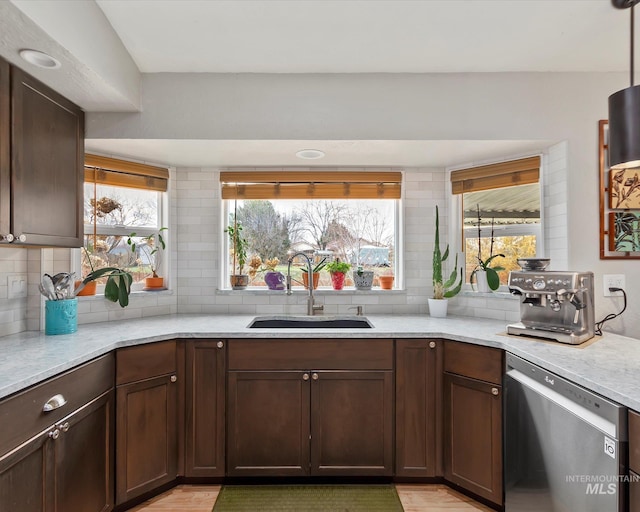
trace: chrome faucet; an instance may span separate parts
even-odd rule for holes
[[[286,280],[286,291],[287,295],[291,295],[292,292],[291,287],[292,276],[291,278],[291,265],[295,257],[300,256],[304,257],[307,265],[308,277],[308,286],[309,294],[307,300],[307,315],[312,316],[314,315],[316,311],[322,311],[325,307],[321,304],[316,305],[314,301],[313,290],[313,265],[311,259],[304,252],[295,252],[288,260],[288,264]]]

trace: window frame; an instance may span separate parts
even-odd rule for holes
[[[395,275],[393,291],[404,290],[404,257],[405,249],[402,217],[404,202],[404,185],[399,199],[381,199],[394,202],[394,246],[395,250],[393,270]],[[220,232],[223,238],[220,248],[220,268],[218,288],[221,291],[231,291],[229,276],[230,258],[230,243],[229,238],[224,231],[233,208],[234,199],[221,199],[221,213]],[[244,291],[252,293],[266,293],[271,291],[264,287],[252,286],[250,284]],[[355,292],[355,288],[342,290],[341,293]],[[331,288],[317,290],[323,292],[331,292]],[[313,201],[318,199],[310,198],[299,201]],[[242,199],[242,201],[250,201],[255,199]],[[234,293],[243,292],[239,290],[234,290]],[[279,199],[272,199],[267,199],[275,202]],[[347,199],[333,199],[339,200],[350,201]],[[332,199],[319,199],[323,201]],[[379,291],[374,288],[373,292]]]

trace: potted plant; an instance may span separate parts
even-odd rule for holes
[[[313,289],[317,289],[318,287],[320,272],[327,265],[325,256],[320,262],[316,264],[312,270],[313,280]],[[303,283],[305,289],[309,289],[309,280],[308,271],[306,267],[301,267]]]
[[[473,288],[474,277],[476,278],[479,292],[485,292],[494,291],[498,289],[500,285],[500,280],[497,272],[505,269],[501,266],[491,267],[492,261],[498,257],[505,257],[505,254],[493,254],[494,240],[494,219],[492,219],[491,224],[490,253],[489,257],[485,260],[482,259],[481,232],[481,221],[479,205],[477,205],[478,248],[477,263],[470,276],[470,283]]]
[[[362,266],[363,265],[359,265],[356,271],[353,272],[353,277],[355,286],[357,290],[370,290],[372,286],[373,282],[374,275],[374,271],[370,270],[364,270]]]
[[[345,277],[346,273],[350,270],[351,266],[349,263],[340,261],[338,257],[335,261],[330,262],[326,264],[326,269],[330,272],[332,284],[334,290],[342,290],[344,286]]]
[[[163,231],[168,231],[168,228],[162,227],[155,233],[141,238],[142,243],[136,244],[133,240],[137,233],[132,232],[127,239],[127,243],[130,247],[132,254],[137,258],[137,251],[145,255],[151,269],[152,277],[145,277],[145,290],[160,290],[165,289],[163,277],[158,276],[157,271],[161,263],[161,256],[163,251],[166,250],[166,244],[162,234]]]
[[[448,298],[455,296],[461,290],[463,273],[461,267],[459,280],[456,285],[458,278],[458,259],[456,254],[454,268],[448,279],[444,282],[443,275],[442,263],[447,260],[449,253],[449,245],[447,244],[444,254],[441,251],[439,243],[439,212],[436,204],[435,236],[433,255],[433,298],[428,299],[429,303],[429,312],[431,316],[438,317],[444,317],[447,313]]]
[[[249,262],[249,276],[252,281],[258,273],[264,273],[264,282],[270,290],[285,290],[285,277],[283,273],[276,270],[279,260],[277,257],[266,259],[264,262],[259,255],[254,255]]]
[[[245,289],[249,283],[249,275],[244,273],[244,268],[247,258],[248,241],[242,236],[242,227],[241,223],[237,221],[235,215],[233,225],[229,225],[225,230],[229,237],[230,245],[233,256],[233,260],[232,273],[230,277],[230,282],[232,289],[237,290]]]
[[[99,279],[105,277],[106,281],[104,293],[105,298],[113,302],[118,302],[120,306],[124,308],[128,305],[133,278],[129,272],[115,267],[106,267],[91,271],[74,290],[74,298],[83,290],[86,285]]]
[[[381,289],[385,290],[389,290],[393,289],[393,284],[395,278],[391,270],[386,270],[384,273],[378,276],[378,282]]]

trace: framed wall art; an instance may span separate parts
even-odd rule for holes
[[[608,120],[599,120],[599,180],[600,192],[599,196],[600,214],[600,259],[640,259],[640,168],[620,170],[610,170],[608,163]]]
[[[612,209],[640,209],[640,181],[638,168],[631,168],[633,169],[613,170],[608,171],[610,177],[609,182],[609,207]]]

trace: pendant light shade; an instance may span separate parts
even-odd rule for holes
[[[631,8],[630,17],[630,78],[631,86],[615,93],[610,96],[608,101],[609,115],[609,140],[608,144],[609,162],[610,167],[614,169],[622,169],[640,166],[640,86],[634,86],[634,12],[633,8],[640,0],[612,0],[613,6],[619,9]]]
[[[609,164],[611,168],[620,169],[635,167],[640,167],[640,84],[619,91],[611,95],[608,100],[609,108]]]

